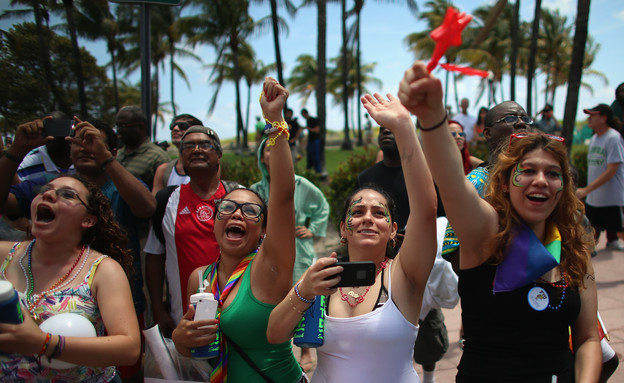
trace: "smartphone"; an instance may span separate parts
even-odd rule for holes
[[[72,136],[73,128],[77,122],[75,120],[65,120],[47,119],[43,121],[42,137],[52,136],[57,137],[61,137]]]
[[[362,261],[360,262],[338,262],[327,267],[341,266],[344,268],[343,272],[331,276],[325,279],[332,279],[337,275],[341,277],[340,281],[333,287],[369,286],[374,284],[376,275],[376,267],[374,262],[370,261]]]

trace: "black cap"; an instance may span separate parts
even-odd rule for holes
[[[594,114],[598,114],[605,115],[609,121],[613,118],[613,112],[611,108],[611,107],[606,104],[599,104],[594,107],[590,109],[583,109],[584,113],[592,115]]]

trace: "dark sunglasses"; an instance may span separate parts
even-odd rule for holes
[[[40,187],[38,194],[43,196],[47,192],[51,190],[55,192],[56,196],[65,200],[69,201],[77,199],[88,211],[90,209],[85,202],[80,198],[78,192],[64,187],[57,189],[53,188],[51,185],[47,184]]]
[[[179,130],[184,131],[186,131],[191,126],[188,122],[184,122],[180,121],[181,122],[175,122],[175,121],[170,124],[170,130],[175,130],[173,129],[177,126]]]
[[[452,136],[454,137],[458,136],[460,137],[464,137],[466,136],[465,132],[451,132]]]
[[[559,136],[542,133],[532,132],[519,132],[511,135],[510,136],[509,147],[507,148],[511,148],[511,145],[514,139],[521,139],[530,136],[540,135],[545,136],[550,139],[556,141],[563,143],[565,143],[565,138]]]
[[[496,123],[504,122],[508,124],[514,124],[519,120],[530,126],[534,122],[530,117],[526,116],[508,115],[496,121]]]
[[[233,214],[236,210],[240,209],[242,214],[245,218],[252,219],[258,219],[264,212],[264,207],[258,204],[254,203],[239,203],[235,201],[227,199],[222,199],[216,202],[218,214],[222,216],[224,215],[228,216]]]

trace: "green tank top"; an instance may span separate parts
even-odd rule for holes
[[[252,262],[242,276],[239,289],[232,303],[222,312],[220,324],[227,337],[233,339],[247,354],[260,370],[277,382],[298,382],[302,375],[302,371],[293,354],[290,341],[279,344],[269,344],[266,335],[268,324],[269,315],[276,305],[261,302],[253,296],[250,283],[250,273]],[[256,382],[261,383],[265,382],[232,347],[228,346],[229,359],[228,366],[228,382],[233,383],[251,383]]]

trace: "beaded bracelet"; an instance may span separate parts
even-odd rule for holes
[[[51,339],[51,335],[50,333],[46,333],[46,337],[41,349],[37,355],[39,356],[44,355],[49,345],[49,343]]]
[[[271,137],[267,139],[266,147],[271,147],[275,145],[276,143],[277,138],[283,133],[285,133],[287,142],[289,140],[290,136],[288,129],[278,128],[279,132],[275,137]]]
[[[295,286],[294,290],[297,296],[302,302],[307,303],[309,304],[314,303],[314,299],[307,299],[303,297],[302,296],[300,293],[298,288],[299,284],[298,282]]]
[[[292,297],[290,295],[289,297],[289,301],[293,310],[299,314],[303,316],[304,314],[305,316],[305,311],[302,311],[297,308],[292,301]]]
[[[264,128],[264,132],[267,136],[268,135],[275,132],[279,130],[286,130],[288,129],[288,125],[285,121],[277,122],[270,122],[269,120],[265,118],[266,123]]]
[[[19,165],[23,161],[18,158],[9,153],[7,149],[6,148],[3,152],[3,155],[10,160],[18,164]]]
[[[436,124],[429,128],[423,128],[421,125],[419,119],[417,122],[417,127],[422,131],[429,132],[427,131],[432,131],[442,126],[447,119],[448,118],[448,114],[446,112],[445,115],[443,119],[437,124]]]

